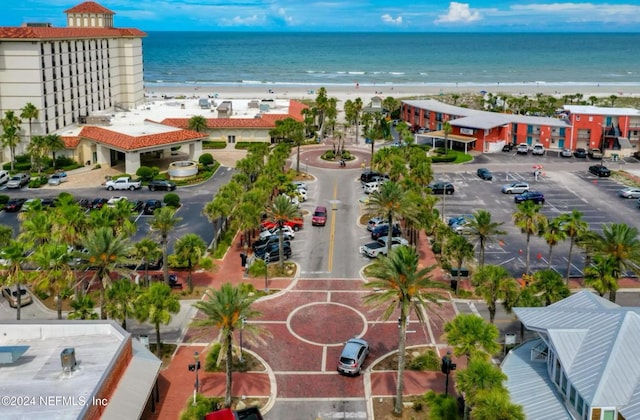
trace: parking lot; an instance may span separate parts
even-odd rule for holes
[[[531,191],[538,191],[544,193],[545,201],[542,212],[551,219],[573,210],[580,211],[592,230],[600,231],[605,223],[625,223],[639,228],[637,217],[639,210],[636,199],[625,199],[618,196],[618,191],[625,186],[612,178],[598,178],[588,172],[588,166],[601,163],[587,159],[565,158],[553,156],[516,156],[511,153],[481,155],[474,164],[468,165],[464,172],[437,172],[436,179],[453,183],[456,189],[455,194],[445,197],[445,218],[476,212],[481,208],[490,211],[495,221],[504,223],[503,228],[507,233],[499,242],[487,245],[485,260],[487,264],[504,265],[513,275],[518,276],[524,272],[526,264],[526,236],[513,224],[512,215],[517,210],[513,195],[501,193],[501,185],[522,181],[529,183]],[[532,237],[530,243],[530,265],[532,271],[547,268],[549,247],[542,238]],[[551,268],[564,275],[567,271],[569,240],[553,248]],[[571,276],[581,277],[584,263],[580,248],[573,249]],[[638,166],[635,158],[628,158],[629,161],[617,162],[612,165],[608,162],[601,162],[614,170],[625,169],[625,165]],[[488,181],[478,178],[475,169],[482,166],[489,168],[493,174],[493,180]],[[537,180],[534,175],[534,165],[542,165],[542,172]]]

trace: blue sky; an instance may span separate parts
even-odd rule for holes
[[[105,0],[97,2],[115,12],[115,27],[133,27],[148,31],[160,30],[187,31],[311,31],[440,32],[640,32],[640,7],[637,0],[617,0],[581,2],[522,0],[517,2],[509,0],[438,1],[420,0],[308,0],[130,0]],[[64,11],[82,1],[56,0],[5,0],[0,12],[0,26],[18,26],[23,22],[49,22],[57,26],[65,26]]]

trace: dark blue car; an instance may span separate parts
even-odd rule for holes
[[[388,224],[383,224],[375,227],[372,231],[371,235],[372,239],[376,240],[381,237],[385,236],[389,236],[388,234],[389,228]],[[394,225],[393,230],[392,236],[401,236],[401,230],[399,226],[400,225]]]
[[[536,204],[544,204],[545,200],[544,195],[540,192],[533,191],[529,191],[518,195],[514,197],[515,203],[517,204],[526,201],[532,201]]]

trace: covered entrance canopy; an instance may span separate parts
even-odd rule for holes
[[[468,153],[469,144],[474,143],[477,139],[473,137],[456,134],[450,134],[446,136],[443,130],[440,130],[416,135],[416,144],[431,144],[432,147],[436,147],[439,142],[443,144],[446,139],[449,143],[449,148],[451,148],[452,144],[456,143],[464,148],[464,152]]]

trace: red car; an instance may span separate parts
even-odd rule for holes
[[[304,223],[304,221],[302,217],[298,217],[293,219],[292,219],[285,222],[284,225],[287,226],[291,227],[294,231],[298,231],[299,230],[303,227]],[[276,226],[274,222],[269,220],[266,220],[262,222],[262,225],[264,229],[271,229]]]
[[[315,210],[312,216],[312,225],[315,226],[325,226],[327,219],[327,211],[326,207],[322,207],[318,206]]]

